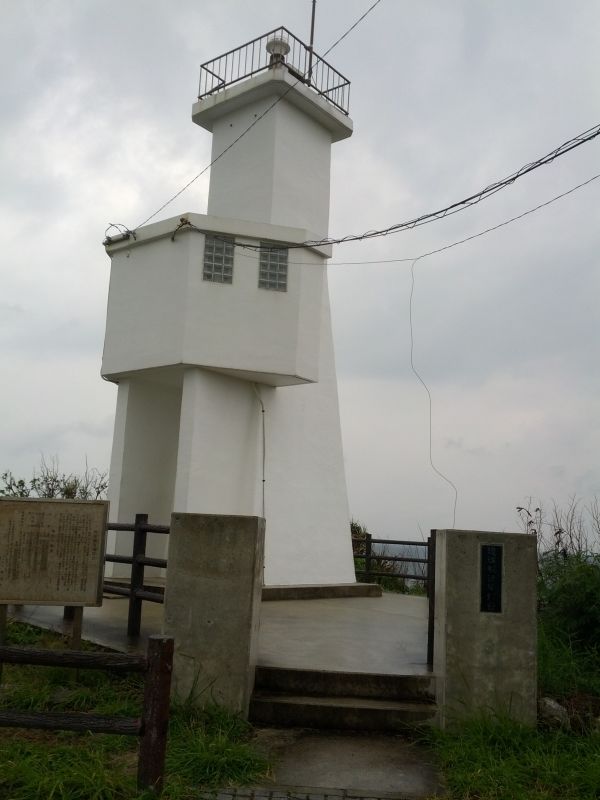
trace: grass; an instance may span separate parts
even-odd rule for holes
[[[506,719],[492,718],[473,718],[448,731],[431,731],[428,735],[446,779],[449,796],[457,800],[589,800],[600,798],[600,559],[577,554],[542,561],[539,585],[540,609],[538,629],[538,682],[540,694],[558,700],[568,712],[571,729],[528,728]]]
[[[0,799],[5,800],[145,800],[149,795],[136,791],[137,752],[138,742],[135,737],[10,729],[0,729]],[[215,706],[200,711],[185,702],[172,705],[167,754],[164,800],[193,800],[203,790],[226,786],[247,784],[264,777],[268,770],[268,763],[249,744],[251,728],[245,721]],[[137,675],[117,676],[106,671],[4,665],[0,695],[0,708],[45,711],[85,711],[123,716],[140,716],[143,692],[143,679]],[[59,637],[20,623],[8,623],[8,644],[20,646],[56,647],[63,646]]]
[[[563,731],[539,731],[502,719],[472,719],[453,732],[432,731],[431,739],[445,776],[449,797],[463,800],[596,800],[600,795],[600,733],[581,736]]]

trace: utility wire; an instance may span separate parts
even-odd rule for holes
[[[528,164],[524,165],[512,174],[489,185],[485,188],[466,198],[436,211],[427,213],[407,221],[394,224],[386,228],[367,231],[361,234],[352,234],[337,238],[329,237],[316,240],[307,240],[301,243],[285,243],[288,249],[312,248],[377,238],[401,232],[425,225],[460,212],[481,202],[501,190],[516,182],[521,177],[541,167],[551,163],[572,150],[590,141],[600,135],[600,123],[563,143],[549,153]],[[266,249],[259,245],[236,243],[238,247],[249,249]],[[273,246],[278,249],[282,246]]]
[[[414,257],[407,257],[391,259],[369,260],[346,262],[329,262],[335,266],[411,262],[411,286],[409,304],[410,352],[410,362],[411,370],[423,387],[427,395],[428,401],[428,438],[429,462],[432,469],[438,476],[452,488],[454,494],[452,524],[453,529],[456,525],[456,515],[458,499],[458,490],[454,482],[437,467],[433,458],[433,434],[432,429],[433,411],[432,396],[429,387],[415,366],[414,355],[414,338],[413,305],[415,285],[415,267],[417,262],[425,258],[445,251],[481,237],[524,218],[550,205],[599,179],[600,173],[579,184],[522,213],[472,235]],[[311,265],[311,262],[288,262],[299,264]]]
[[[382,0],[376,0],[353,24],[350,28],[348,28],[344,34],[329,47],[330,48],[323,53],[323,58],[326,56],[352,32],[366,17]]]
[[[456,242],[421,255],[413,259],[411,265],[411,286],[409,304],[410,350],[410,365],[412,371],[423,387],[428,397],[429,434],[429,462],[433,471],[452,488],[454,495],[452,528],[456,527],[456,514],[458,499],[458,489],[451,479],[444,474],[435,464],[433,458],[433,444],[432,423],[433,413],[431,392],[427,384],[417,369],[414,362],[414,340],[413,307],[415,284],[415,266],[422,259],[484,235],[505,226],[547,206],[600,178],[599,173],[586,181],[527,211],[504,222]],[[412,259],[395,259],[394,261],[407,261]]]
[[[416,256],[412,256],[393,258],[350,261],[329,261],[328,266],[344,266],[385,264],[411,262],[445,251],[486,235],[489,233],[509,225],[530,215],[550,205],[599,179],[600,172],[585,181],[527,210],[500,223],[485,229],[469,236]],[[314,266],[316,262],[306,261],[295,261],[289,260],[288,265],[297,265]],[[185,225],[201,233],[206,233],[189,222]],[[243,247],[256,251],[257,247],[238,244]],[[260,256],[253,256],[254,260],[258,261]],[[181,223],[176,230],[182,227]]]
[[[333,261],[329,262],[329,266],[340,266],[361,265],[412,262],[453,248],[478,238],[522,219],[552,204],[584,187],[600,178],[600,172],[585,181],[522,213],[472,235],[443,246],[424,253],[416,257],[405,257],[388,259],[349,261],[345,262],[341,261]],[[312,262],[289,262],[296,263],[310,264]]]
[[[301,79],[299,79],[284,92],[270,105],[235,139],[217,156],[159,208],[152,214],[137,226],[134,230],[146,224],[169,205],[203,175],[219,160],[230,150],[284,98],[298,83],[303,82],[307,73],[304,73]],[[359,19],[354,22],[344,33],[339,39],[335,41],[323,55],[324,58],[327,55],[377,6],[381,0],[376,0]]]
[[[454,493],[453,516],[452,528],[455,528],[456,522],[456,513],[458,498],[458,490],[455,484],[443,473],[437,468],[433,460],[432,447],[432,396],[428,386],[416,368],[414,362],[414,341],[413,318],[413,302],[415,283],[414,269],[417,262],[427,256],[423,255],[416,258],[412,261],[411,270],[411,286],[409,304],[410,349],[410,363],[411,369],[427,393],[428,401],[429,425],[429,460],[432,470],[453,489]]]

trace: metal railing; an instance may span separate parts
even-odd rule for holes
[[[375,578],[389,578],[424,582],[426,589],[430,581],[430,577],[428,568],[429,560],[428,556],[429,542],[419,542],[408,540],[391,540],[374,538],[369,533],[359,537],[353,536],[352,539],[355,562],[364,561],[364,569],[359,564],[356,570],[357,578],[359,574],[366,582],[373,582]],[[423,557],[415,557],[403,555],[394,555],[388,551],[389,546],[396,550],[400,547],[407,548],[424,548],[426,552]],[[411,572],[402,571],[401,565],[423,565],[419,567],[407,567]]]
[[[202,99],[279,64],[285,64],[290,74],[299,81],[313,89],[344,114],[348,115],[349,103],[350,81],[319,56],[307,45],[282,26],[271,31],[219,56],[201,65],[198,99]],[[267,51],[267,45],[275,40],[285,43],[283,49],[290,47],[286,54],[274,54]]]
[[[427,542],[419,542],[408,540],[390,540],[373,538],[368,532],[362,536],[352,536],[353,553],[355,561],[356,578],[360,577],[367,582],[376,582],[376,578],[386,578],[397,579],[403,583],[407,580],[423,582],[428,600],[427,651],[427,665],[433,668],[434,640],[435,586],[436,530],[432,530]],[[426,554],[422,557],[390,554],[385,548],[392,546],[424,548]],[[400,565],[407,564],[411,572],[403,571]],[[379,553],[373,545],[380,546]],[[364,569],[360,566],[364,562]]]
[[[164,591],[159,587],[145,587],[145,567],[149,566],[161,568],[167,568],[167,559],[155,558],[146,556],[147,533],[170,534],[170,526],[148,524],[148,514],[136,514],[134,523],[111,523],[107,524],[107,530],[118,531],[130,531],[134,532],[132,554],[128,556],[113,554],[105,554],[105,562],[112,563],[131,565],[131,572],[129,585],[125,585],[121,582],[109,579],[104,579],[104,591],[111,594],[115,594],[128,597],[129,601],[127,635],[131,637],[137,637],[140,633],[142,606],[144,600],[157,603],[164,603]]]

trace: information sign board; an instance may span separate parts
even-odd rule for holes
[[[102,602],[102,590],[108,501],[85,501],[0,498],[0,604],[25,604],[83,606],[100,606]]]

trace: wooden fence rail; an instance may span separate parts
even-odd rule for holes
[[[147,589],[144,585],[145,566],[167,568],[167,560],[146,556],[147,533],[169,534],[170,526],[149,524],[147,514],[136,514],[134,523],[111,523],[107,524],[107,530],[120,531],[130,531],[134,533],[132,555],[128,556],[110,554],[106,554],[105,559],[106,563],[131,564],[131,573],[128,585],[123,585],[105,578],[103,591],[128,597],[129,601],[127,636],[136,638],[140,633],[142,608],[142,600],[158,603],[164,603],[164,593],[158,589]]]
[[[171,637],[149,636],[147,656],[72,651],[54,651],[2,646],[0,650],[0,663],[68,667],[82,669],[108,669],[119,672],[141,672],[145,674],[143,710],[141,718],[130,718],[96,715],[79,712],[24,712],[9,710],[0,711],[0,727],[15,727],[31,729],[61,730],[98,733],[133,735],[141,737],[138,764],[138,787],[160,793],[162,789],[169,717],[169,704],[174,641]]]

